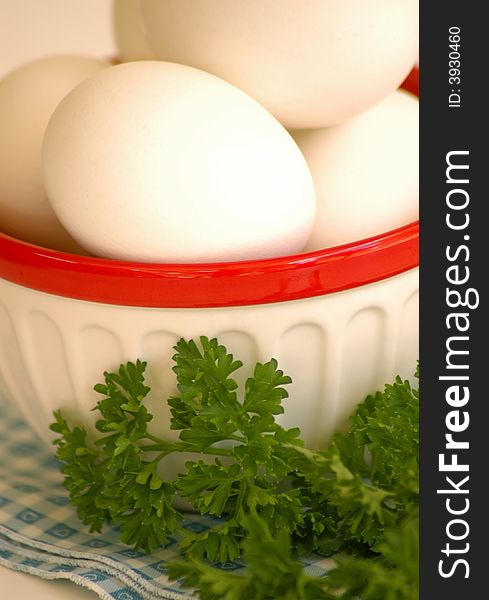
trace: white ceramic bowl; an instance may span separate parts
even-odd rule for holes
[[[169,436],[169,413],[164,400],[176,390],[171,365],[172,348],[180,337],[216,336],[250,369],[257,362],[277,358],[279,365],[293,380],[282,421],[288,427],[299,426],[308,445],[321,446],[367,394],[377,390],[399,373],[403,378],[412,375],[418,354],[418,310],[417,223],[403,228],[369,240],[329,250],[280,259],[216,265],[155,265],[128,263],[70,255],[42,249],[0,234],[0,393],[20,406],[26,419],[43,439],[49,440],[53,409],[61,408],[76,421],[88,422],[96,418],[90,410],[99,397],[91,388],[102,379],[102,371],[116,369],[120,363],[139,358],[148,361],[148,383],[152,388],[150,406],[158,413],[153,426],[158,432]],[[250,373],[243,367],[242,380]]]

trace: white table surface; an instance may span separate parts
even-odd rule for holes
[[[68,581],[47,581],[27,574],[19,573],[0,566],[0,598],[3,600],[96,600],[99,596],[91,591],[82,588]]]
[[[82,53],[98,57],[113,56],[115,51],[111,27],[111,8],[112,0],[0,0],[0,79],[10,70],[26,62],[46,55],[62,53]],[[46,581],[30,575],[18,573],[0,566],[0,600],[96,600],[96,594],[66,581]]]

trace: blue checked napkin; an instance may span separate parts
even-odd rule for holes
[[[63,487],[58,462],[11,407],[2,405],[0,400],[0,565],[47,579],[68,579],[95,592],[104,600],[156,600],[161,599],[190,600],[197,597],[178,587],[178,582],[169,582],[166,573],[166,564],[179,556],[177,539],[171,537],[167,546],[149,556],[118,542],[117,528],[107,528],[103,534],[89,534],[78,520],[75,512],[68,503],[67,494]],[[316,556],[304,560],[307,572],[316,575],[325,575],[332,565],[332,560]],[[204,531],[214,520],[189,513],[183,527],[195,532]],[[231,562],[219,567],[238,572],[244,568],[239,562]]]

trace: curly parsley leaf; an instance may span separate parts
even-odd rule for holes
[[[71,428],[66,420],[59,411],[55,411],[54,415],[56,420],[51,426],[51,430],[61,436],[56,440],[57,448],[57,457],[63,464],[61,471],[65,475],[64,486],[69,492],[72,505],[76,508],[78,516],[83,523],[89,526],[90,532],[101,531],[103,524],[110,516],[108,511],[99,505],[99,496],[105,485],[101,464],[102,460],[98,452],[88,444],[86,430],[80,427]]]
[[[201,599],[310,599],[415,600],[417,585],[418,546],[419,392],[400,378],[358,406],[346,433],[337,434],[327,449],[316,451],[305,448],[297,428],[286,430],[274,419],[283,412],[282,401],[288,396],[285,386],[291,382],[274,359],[257,365],[241,391],[232,375],[242,366],[216,339],[201,338],[197,341],[179,340],[174,358],[178,393],[169,400],[172,428],[180,433],[177,442],[160,439],[147,430],[152,417],[144,402],[149,390],[144,381],[145,362],[123,364],[116,373],[104,373],[104,383],[94,387],[103,397],[95,406],[101,416],[95,425],[99,435],[94,442],[83,427],[72,427],[58,410],[52,428],[57,434],[57,456],[64,464],[65,485],[81,520],[97,532],[106,520],[120,525],[122,541],[150,552],[164,545],[169,533],[180,532],[183,560],[171,565],[170,573],[184,585],[198,588]],[[195,533],[178,527],[182,517],[172,505],[175,492],[187,499],[200,514],[219,517],[209,529]],[[339,553],[336,567],[324,579],[306,575],[297,556],[314,551],[326,554]],[[185,471],[173,482],[163,480],[164,458],[173,453],[199,453],[203,459],[187,461]],[[241,557],[247,563],[245,576],[216,570],[208,561],[224,563]]]
[[[274,528],[284,527],[291,532],[302,524],[302,505],[295,491],[285,492],[279,489],[289,470],[289,456],[292,451],[286,446],[301,445],[298,429],[286,430],[276,423],[274,415],[284,412],[281,403],[288,395],[283,386],[291,381],[279,368],[275,359],[265,364],[257,363],[252,377],[247,378],[242,402],[237,397],[237,383],[229,376],[242,365],[216,341],[201,337],[199,348],[195,342],[179,341],[174,359],[179,395],[169,400],[173,416],[172,427],[180,429],[180,439],[187,451],[226,455],[225,463],[217,458],[210,464],[203,461],[188,461],[186,473],[180,476],[175,484],[180,495],[193,503],[200,513],[221,517],[225,514],[230,521],[224,531],[220,526],[200,537],[186,541],[183,546],[199,554],[204,553],[211,560],[231,560],[240,554],[236,541],[244,537],[246,517],[252,510],[267,516]],[[227,449],[215,445],[225,442]]]
[[[169,575],[171,579],[179,579],[183,587],[198,588],[201,600],[326,600],[333,600],[334,597],[327,592],[327,583],[325,579],[306,575],[300,561],[292,557],[290,548],[291,544],[290,536],[284,528],[273,537],[266,522],[255,513],[249,513],[244,524],[247,535],[242,544],[243,556],[247,569],[246,574],[235,574],[218,569],[203,561],[192,556],[183,561],[175,561],[169,565]]]
[[[174,532],[181,517],[172,505],[174,489],[172,484],[164,482],[159,476],[156,469],[159,460],[171,450],[171,445],[155,438],[147,430],[147,424],[152,418],[142,402],[150,389],[143,384],[146,363],[139,361],[121,366],[116,373],[104,373],[105,383],[96,385],[94,389],[105,397],[96,406],[102,417],[96,424],[96,429],[104,435],[91,444],[85,429],[81,427],[71,428],[58,410],[55,414],[57,420],[50,428],[61,436],[54,442],[57,446],[57,458],[64,463],[62,470],[65,476],[64,484],[81,521],[89,526],[91,531],[100,531],[105,521],[120,525],[121,540],[137,548],[142,548],[149,552],[167,542],[167,534]],[[144,458],[145,450],[159,452],[156,458],[149,460]],[[149,445],[142,441],[158,442]]]
[[[417,508],[419,495],[418,475],[419,471],[419,393],[408,382],[397,378],[393,384],[386,385],[384,391],[369,397],[357,409],[350,422],[350,428],[346,433],[336,434],[327,450],[315,452],[304,449],[296,449],[297,455],[293,463],[296,469],[296,484],[301,490],[301,496],[309,498],[305,516],[305,526],[295,537],[297,544],[304,543],[310,550],[317,549],[326,552],[344,548],[360,553],[367,553],[384,540],[384,529],[393,526]],[[319,514],[323,520],[321,525]]]
[[[384,540],[378,549],[380,553],[368,559],[364,558],[342,557],[337,559],[337,566],[328,575],[328,585],[331,592],[337,598],[341,600],[356,600],[360,598],[364,600],[418,600],[419,586],[419,519],[417,514],[413,514],[402,520],[395,528],[385,530]]]

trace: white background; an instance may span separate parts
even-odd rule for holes
[[[99,57],[114,55],[114,45],[111,26],[111,0],[0,0],[0,78],[9,70],[25,62],[46,55],[60,53],[83,53]]]
[[[111,23],[111,8],[112,0],[0,0],[0,79],[13,68],[31,60],[51,54],[68,53],[81,53],[99,57],[109,57],[115,54]],[[70,583],[45,581],[33,576],[22,574],[0,567],[0,599],[5,600],[94,600],[98,597],[92,592],[87,591]]]

